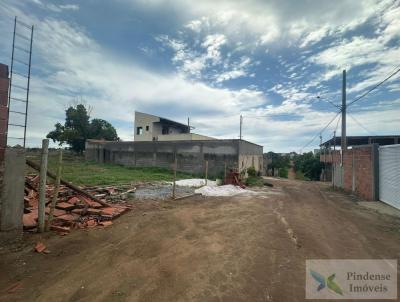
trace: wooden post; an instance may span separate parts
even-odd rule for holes
[[[39,194],[38,217],[38,226],[39,224],[38,232],[42,232],[44,231],[45,223],[45,214],[46,182],[47,172],[48,154],[48,150],[49,140],[47,139],[43,139],[42,142],[42,146],[41,161],[39,177],[40,177],[39,184]]]
[[[205,164],[205,184],[207,187],[208,173],[208,161],[206,161]]]
[[[54,192],[51,205],[50,206],[49,216],[47,225],[46,226],[46,230],[47,232],[50,228],[51,222],[53,218],[53,213],[57,202],[59,190],[60,182],[61,178],[62,166],[62,149],[60,149],[59,152],[58,160],[58,164],[56,178]]]
[[[224,165],[224,178],[223,183],[225,186],[226,176],[227,164],[225,160]]]
[[[173,187],[173,189],[172,198],[175,199],[176,197],[176,178],[177,162],[177,158],[175,153],[174,169]]]

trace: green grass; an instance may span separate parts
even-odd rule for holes
[[[63,161],[62,178],[77,185],[95,186],[98,185],[110,185],[127,184],[132,182],[151,181],[169,181],[173,180],[173,171],[168,169],[155,167],[129,167],[113,164],[101,164],[85,161],[84,156],[78,156],[64,150],[63,157]],[[55,173],[57,169],[57,161],[58,155],[54,152],[50,152],[48,160],[48,170]],[[40,153],[28,153],[27,158],[40,164]],[[194,176],[188,173],[177,172],[177,179],[190,178]],[[38,173],[34,170],[29,168],[27,172],[30,173]]]
[[[296,171],[296,179],[301,180],[311,180],[305,176],[303,172],[299,171]]]
[[[246,185],[251,187],[252,186],[263,186],[264,184],[263,178],[259,176],[249,176],[245,181],[245,183]]]

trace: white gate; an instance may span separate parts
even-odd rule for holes
[[[395,145],[381,146],[379,148],[379,199],[384,202],[389,204],[394,207],[400,209],[400,144]]]

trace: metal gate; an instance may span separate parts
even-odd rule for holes
[[[400,144],[395,145],[381,146],[379,148],[379,199],[384,202],[396,208],[400,209]]]

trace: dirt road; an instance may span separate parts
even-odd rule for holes
[[[78,230],[64,237],[49,235],[43,239],[52,253],[45,255],[32,252],[32,247],[38,236],[28,236],[22,249],[13,253],[2,250],[0,257],[0,301],[303,301],[305,293],[305,260],[311,258],[400,258],[400,219],[375,213],[358,205],[347,196],[329,190],[328,186],[316,183],[287,180],[274,180],[274,188],[263,188],[261,193],[256,195],[221,198],[196,198],[172,202],[147,201],[136,204],[137,209],[115,221],[114,225],[104,229]],[[7,289],[16,284],[22,285],[12,293],[6,293]]]

